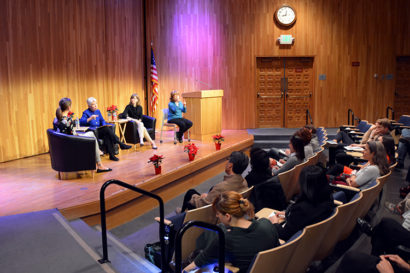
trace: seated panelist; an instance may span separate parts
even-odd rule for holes
[[[177,133],[177,137],[179,142],[182,143],[183,141],[183,135],[188,129],[192,127],[193,123],[189,120],[182,117],[182,113],[186,113],[186,103],[185,101],[181,102],[179,93],[175,90],[174,89],[171,93],[170,97],[170,101],[168,105],[169,110],[168,115],[168,123],[178,124],[179,130]]]
[[[144,124],[142,121],[142,116],[143,110],[141,105],[140,104],[140,100],[138,95],[136,94],[132,94],[130,98],[130,102],[129,103],[124,110],[122,114],[122,116],[126,117],[127,119],[137,123],[137,129],[140,140],[140,145],[143,146],[144,144],[144,138],[151,143],[151,145],[153,149],[157,149],[157,147],[155,143],[151,138],[147,130],[144,126]]]
[[[132,146],[122,143],[111,128],[108,128],[113,125],[106,123],[98,107],[96,98],[91,97],[87,99],[87,103],[89,108],[84,111],[80,121],[81,126],[89,126],[89,130],[92,130],[95,134],[97,138],[103,139],[104,143],[105,150],[108,152],[110,160],[116,161],[120,160],[114,155],[114,144],[119,144],[121,149],[130,149]]]
[[[74,123],[71,116],[69,114],[71,110],[71,99],[67,98],[62,98],[59,102],[59,107],[56,111],[56,117],[53,123],[54,123],[55,130],[62,133],[71,135],[75,134],[74,129]],[[84,136],[91,137],[95,139],[96,150],[96,157],[97,173],[111,171],[112,169],[106,167],[102,164],[100,156],[101,152],[99,148],[98,142],[95,136],[92,132],[87,132],[81,135]]]

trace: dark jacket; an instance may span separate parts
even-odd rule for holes
[[[245,178],[248,184],[248,188],[249,187],[256,185],[265,181],[271,178],[272,178],[272,170],[273,169],[269,168],[264,171],[259,171],[252,169]]]
[[[285,215],[286,221],[281,224],[276,224],[277,230],[278,228],[279,238],[286,241],[294,234],[298,231],[309,225],[319,222],[329,217],[332,213],[334,209],[334,205],[332,196],[328,200],[318,203],[319,204],[314,204],[307,200],[303,199],[298,199],[294,204],[290,205],[286,211]]]
[[[264,208],[270,208],[278,210],[284,210],[287,204],[286,202],[286,198],[279,180],[277,176],[275,176],[268,179],[254,186],[249,199],[255,207],[255,211],[258,211]]]

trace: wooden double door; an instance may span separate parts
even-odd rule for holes
[[[396,84],[394,102],[395,119],[398,120],[401,115],[410,115],[410,106],[409,108],[410,102],[410,56],[401,56],[397,58],[396,79]]]
[[[262,57],[257,59],[257,127],[261,128],[278,127],[295,128],[304,126],[306,122],[306,111],[308,108],[312,116],[312,109],[311,109],[313,93],[313,57]]]

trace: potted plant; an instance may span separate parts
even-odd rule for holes
[[[117,114],[118,110],[117,106],[113,105],[108,107],[107,106],[108,120],[111,121],[116,121],[117,119]]]
[[[213,138],[215,144],[216,150],[220,150],[221,148],[221,142],[224,141],[224,137],[222,135],[218,134],[216,135],[214,135]]]
[[[155,174],[160,174],[161,172],[161,164],[163,159],[164,159],[163,155],[158,155],[154,154],[151,158],[150,156],[148,163],[153,163],[155,170]]]
[[[184,152],[187,152],[188,153],[189,161],[193,161],[195,157],[195,156],[197,153],[199,148],[193,143],[190,143],[184,146]]]

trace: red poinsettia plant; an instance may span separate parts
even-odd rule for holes
[[[154,166],[158,168],[161,164],[163,159],[164,159],[163,155],[158,155],[154,154],[151,158],[150,156],[148,163],[153,163]]]
[[[215,135],[213,137],[214,142],[217,143],[222,143],[220,142],[224,141],[224,136],[223,136],[219,134]]]
[[[107,112],[112,113],[113,113],[118,111],[118,107],[114,105],[107,107]]]
[[[70,111],[70,113],[69,111],[67,115],[69,118],[73,118],[75,113]]]
[[[194,143],[190,143],[184,146],[184,152],[186,152],[190,155],[196,155],[199,149]]]

